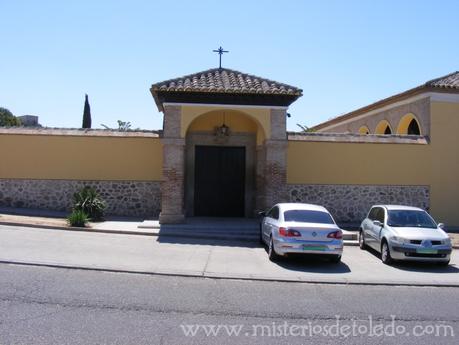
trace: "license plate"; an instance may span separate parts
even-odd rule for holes
[[[422,254],[437,254],[437,250],[435,249],[417,249],[417,253]]]
[[[303,245],[303,250],[309,250],[324,251],[326,249],[325,246],[309,245]]]

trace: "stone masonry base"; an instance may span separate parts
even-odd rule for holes
[[[290,184],[287,188],[290,202],[302,202],[322,205],[326,207],[338,223],[359,223],[365,218],[370,207],[375,204],[390,204],[407,205],[419,207],[428,210],[430,205],[430,191],[429,186],[406,186],[384,185],[312,185]]]
[[[0,206],[44,209],[64,211],[69,211],[72,206],[72,202],[73,194],[85,186],[90,186],[95,188],[100,194],[107,204],[106,215],[150,217],[158,217],[160,210],[160,182],[154,181],[88,181],[66,180],[36,180],[14,179],[0,179]]]

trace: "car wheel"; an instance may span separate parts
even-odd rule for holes
[[[275,252],[274,245],[272,237],[270,237],[270,239],[268,247],[268,256],[269,260],[274,261],[278,260],[279,259],[279,255]]]
[[[359,233],[358,242],[359,240],[359,245],[360,249],[364,250],[367,249],[367,245],[366,245],[363,231],[362,229]]]
[[[329,259],[331,261],[329,262],[336,263],[340,263],[341,261],[341,255],[331,255]]]
[[[385,241],[382,243],[381,250],[381,259],[384,264],[388,265],[392,263],[393,259],[391,258],[390,251],[387,241]]]

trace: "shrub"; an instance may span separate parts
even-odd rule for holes
[[[85,227],[85,226],[88,221],[88,216],[84,211],[78,210],[73,210],[71,214],[69,215],[67,219],[69,223],[70,226],[79,227]]]
[[[83,211],[92,221],[97,221],[102,220],[104,215],[104,211],[106,207],[106,202],[102,199],[94,188],[87,186],[74,194],[74,203],[73,210]]]

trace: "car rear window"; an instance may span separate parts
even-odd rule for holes
[[[289,210],[284,212],[284,220],[287,222],[300,222],[315,223],[330,224],[334,224],[332,217],[326,212],[321,211],[305,210]]]

